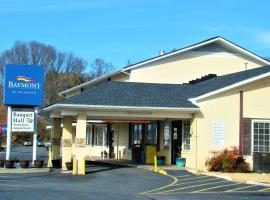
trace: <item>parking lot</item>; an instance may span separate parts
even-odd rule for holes
[[[15,145],[11,147],[11,151],[10,156],[11,159],[26,160],[32,160],[33,146],[25,146],[19,145]],[[48,152],[46,147],[37,147],[37,159],[40,159],[45,161],[46,164],[47,162],[48,156]],[[0,159],[5,159],[6,153],[5,151],[1,152],[0,153]]]
[[[0,199],[91,199],[146,199],[212,199],[246,199],[257,200],[270,198],[270,188],[265,187],[238,183],[214,177],[206,176],[196,176],[186,171],[169,171],[169,176],[158,174],[148,170],[124,166],[115,166],[111,165],[99,166],[91,164],[87,166],[87,174],[84,176],[73,176],[70,174],[61,174],[60,170],[56,169],[49,173],[35,174],[0,174]]]
[[[209,197],[217,195],[224,199],[231,198],[242,197],[246,199],[258,199],[262,198],[266,196],[270,198],[270,189],[269,187],[247,184],[243,183],[239,183],[215,177],[203,175],[195,175],[187,171],[181,170],[183,171],[169,171],[169,175],[173,181],[171,184],[158,188],[142,193],[142,194],[151,196],[157,199],[177,197],[184,196],[188,195],[191,199],[193,197],[195,198],[199,196],[203,199],[203,197],[209,198]]]
[[[252,199],[257,200],[270,198],[270,188],[262,186],[252,185],[225,180],[220,178],[202,175],[197,176],[184,170],[168,170],[169,176],[158,174],[148,170],[125,166],[87,164],[86,176],[73,176],[70,174],[61,174],[60,169],[54,169],[51,173],[28,174],[0,174],[0,199],[75,199],[79,198],[90,199],[179,199],[244,199]],[[11,152],[11,157],[19,159],[27,159],[31,160],[32,156],[32,147],[14,146]],[[37,154],[38,159],[42,159],[47,161],[47,149],[39,146]],[[1,152],[0,157],[5,159],[5,152]]]

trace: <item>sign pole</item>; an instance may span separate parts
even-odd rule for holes
[[[10,159],[10,155],[11,141],[11,133],[12,135],[11,130],[11,106],[8,106],[7,121],[7,134],[6,149],[6,160],[9,160]]]
[[[37,114],[38,110],[35,106],[34,110],[35,108],[34,113],[34,127],[33,142],[33,157],[32,161],[34,165],[34,161],[36,160],[37,148],[37,130],[38,132],[37,128],[38,130],[37,125]]]

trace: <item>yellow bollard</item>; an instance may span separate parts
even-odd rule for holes
[[[51,166],[51,150],[49,146],[48,149],[48,156],[47,167],[50,168]]]
[[[81,163],[81,169],[82,167],[81,171],[81,175],[85,175],[85,158],[84,157],[80,159]]]
[[[168,175],[168,173],[164,170],[160,168],[158,168],[157,163],[157,156],[154,156],[154,172],[156,172],[164,175]]]
[[[73,169],[72,174],[75,175],[77,174],[77,164],[76,157],[74,156],[72,157],[73,163]]]
[[[158,172],[157,163],[157,156],[155,154],[154,159],[154,172]]]

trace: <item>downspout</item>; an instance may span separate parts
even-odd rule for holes
[[[239,109],[239,152],[242,156],[243,152],[243,136],[244,132],[243,113],[243,91],[240,91],[239,96],[240,94]]]
[[[195,168],[196,172],[198,169],[197,165],[198,161],[197,162],[198,154],[198,143],[197,138],[198,140],[197,129],[197,118],[195,114],[195,132],[196,132],[195,136],[196,140],[195,139],[196,143],[196,153],[195,158],[196,156],[195,161],[195,166],[196,164]]]

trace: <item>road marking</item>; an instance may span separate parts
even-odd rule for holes
[[[164,193],[172,192],[175,191],[185,189],[197,187],[208,185],[210,185],[218,183],[229,182],[226,180],[223,181],[215,182],[202,184],[198,185],[189,186],[180,188],[178,188],[171,190],[164,191]]]
[[[22,187],[29,188],[33,188],[33,186],[22,185],[10,184],[0,184],[0,186],[5,186],[2,188],[9,187]]]
[[[249,187],[254,187],[257,185],[250,185],[242,187],[229,190],[225,191],[226,192],[232,192],[237,191],[242,189],[251,188]]]
[[[179,181],[191,180],[196,179],[204,178],[208,178],[208,176],[197,176],[199,177],[195,177],[183,179],[179,179]]]
[[[262,190],[257,190],[257,192],[261,192],[265,191],[270,190],[269,186],[268,188],[260,189]]]
[[[162,192],[156,193],[148,193],[151,195],[163,195],[178,194],[192,194],[192,192],[182,191],[183,192],[179,191],[180,192],[175,191],[177,192],[163,193]],[[223,191],[207,191],[203,192],[198,192],[195,194],[220,194],[225,192]],[[258,191],[236,191],[234,192],[230,192],[233,193],[258,193]]]
[[[227,186],[238,185],[241,183],[229,183],[231,184],[221,185],[223,186],[218,186],[207,188],[196,191],[190,192],[192,193],[196,193],[205,191],[218,188],[226,187]]]
[[[175,177],[179,178],[190,176],[194,176],[192,175],[183,175],[181,176],[177,176]]]
[[[195,181],[183,183],[175,184],[175,186],[184,185],[182,184],[187,184],[198,183],[206,181],[215,180],[219,178],[217,177],[213,178],[204,180]]]
[[[151,190],[141,193],[142,195],[145,194],[153,192],[167,188],[172,186],[177,183],[178,179],[176,177],[169,175],[165,175],[172,178],[173,178],[174,181],[173,182],[169,184],[155,189]]]

